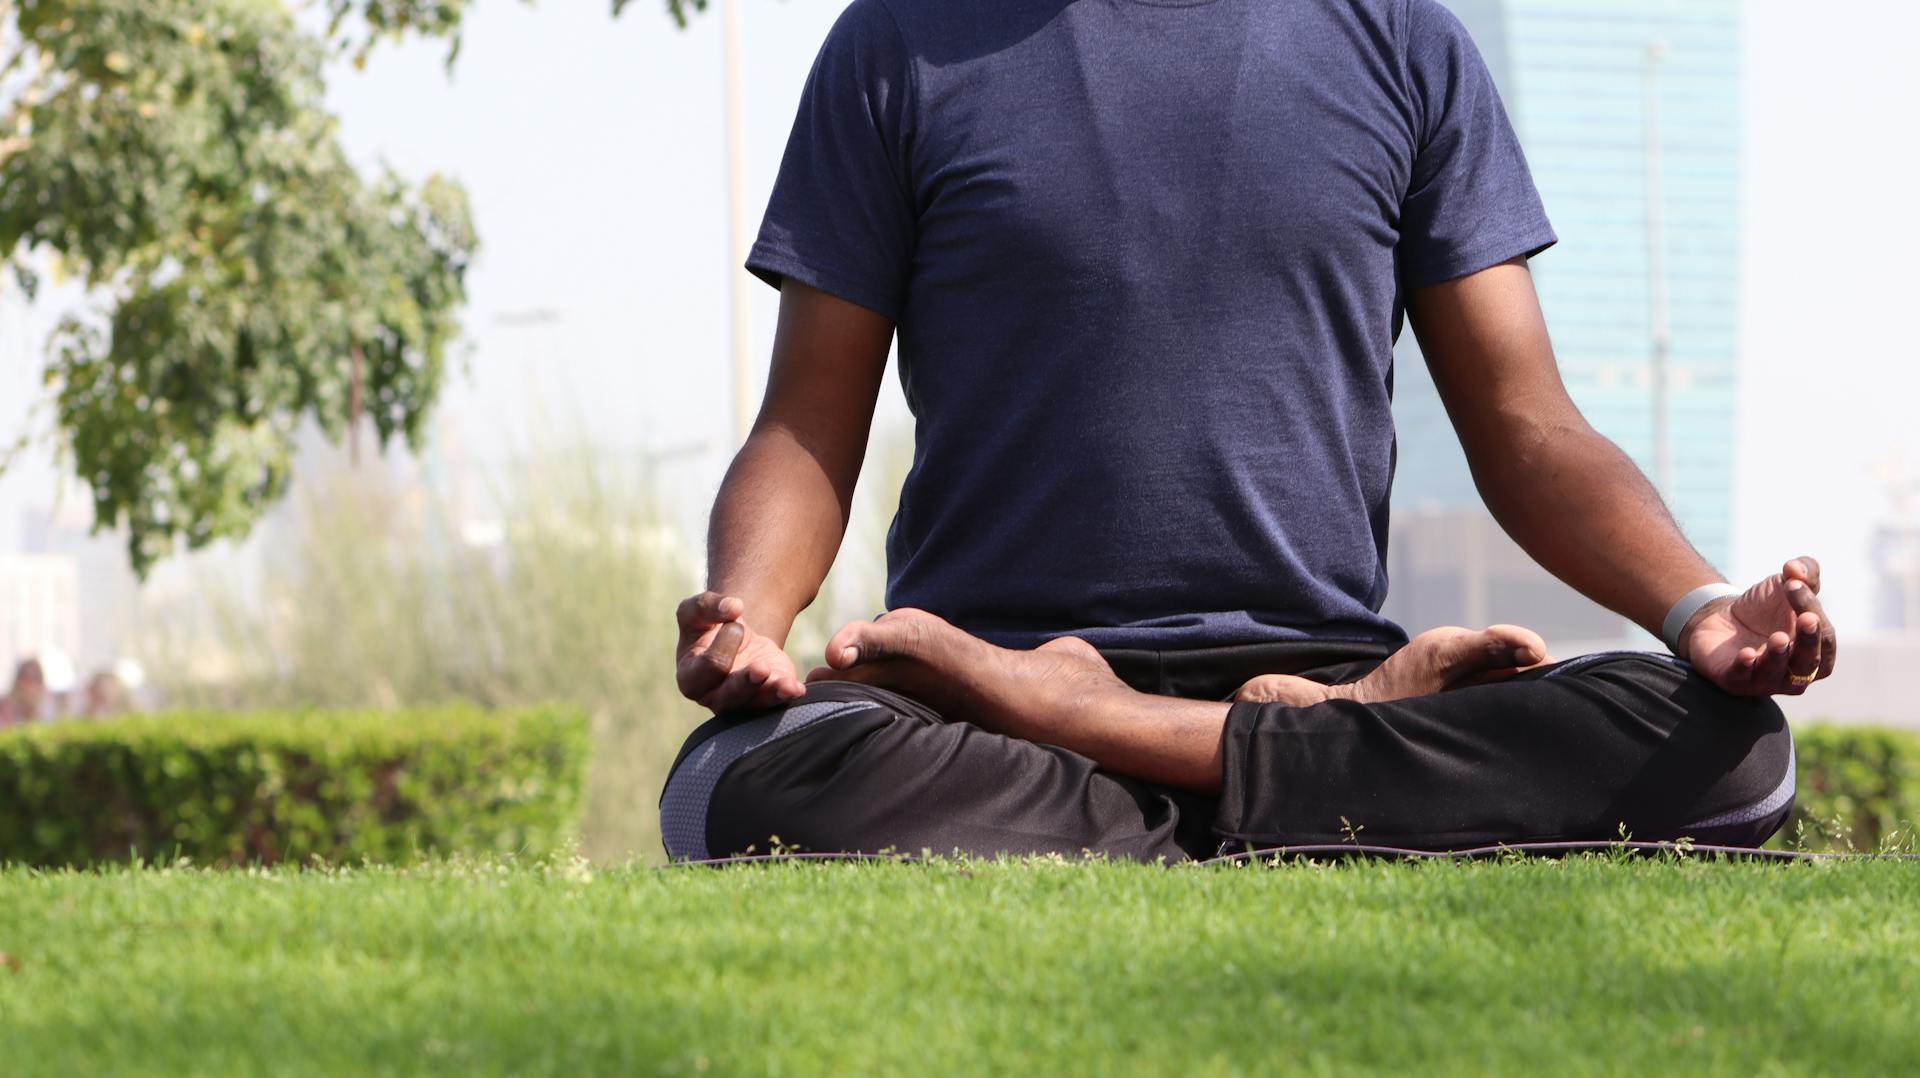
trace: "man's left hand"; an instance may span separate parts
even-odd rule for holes
[[[1800,695],[1815,681],[1831,675],[1837,652],[1837,636],[1818,599],[1820,580],[1818,563],[1809,556],[1786,562],[1782,571],[1757,583],[1738,596],[1710,603],[1701,609],[1682,632],[1680,652],[1704,676],[1729,693],[1747,696]]]

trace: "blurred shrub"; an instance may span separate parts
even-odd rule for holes
[[[488,481],[488,490],[436,492],[379,470],[317,466],[288,515],[267,530],[256,580],[229,567],[196,583],[190,620],[149,616],[143,657],[170,706],[215,710],[408,708],[462,701],[497,710],[564,702],[588,714],[592,747],[581,838],[589,855],[606,860],[658,855],[656,796],[675,749],[701,715],[673,690],[673,610],[694,582],[686,551],[647,498],[645,477],[623,473],[615,460],[584,450],[545,452]]]
[[[1777,840],[1791,847],[1872,851],[1912,847],[1914,825],[1920,822],[1920,734],[1907,730],[1853,725],[1813,724],[1795,727],[1798,778],[1796,803],[1792,816]]]
[[[579,820],[587,745],[585,723],[577,712],[548,708],[496,714],[460,707],[386,714],[171,715],[98,722],[67,721],[0,731],[0,861],[60,866],[184,855],[208,865],[308,860],[406,862],[425,852],[492,851],[546,855],[574,837]]]
[[[339,460],[306,459],[295,501],[263,530],[258,567],[227,565],[194,581],[187,607],[144,616],[142,659],[172,706],[220,710],[278,708],[384,709],[467,701],[498,709],[564,701],[590,715],[592,747],[581,841],[595,860],[661,859],[656,806],[666,771],[686,734],[706,716],[673,686],[674,609],[700,582],[697,553],[655,503],[660,478],[648,463],[590,446],[544,446],[497,471],[435,475],[432,486],[380,469],[348,469]],[[814,605],[795,625],[787,648],[806,671],[841,621],[880,612],[884,533],[906,464],[898,437],[877,435],[842,556]]]

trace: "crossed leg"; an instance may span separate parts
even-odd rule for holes
[[[1117,684],[1095,653],[1074,641],[1028,653],[994,649],[926,615],[850,626],[829,650],[849,673],[893,687],[822,680],[796,705],[753,717],[716,719],[690,738],[662,799],[663,828],[670,854],[684,858],[767,848],[775,835],[785,847],[842,851],[1092,852],[1149,860],[1208,856],[1224,843],[1291,844],[1360,840],[1425,848],[1555,839],[1670,838],[1757,845],[1784,821],[1792,796],[1792,746],[1784,722],[1771,702],[1728,697],[1670,659],[1632,652],[1529,670],[1505,681],[1396,700],[1371,700],[1353,684],[1314,702],[1204,703],[1143,696]],[[1200,745],[1197,765],[1165,774],[1126,774],[1144,736],[1147,749]]]

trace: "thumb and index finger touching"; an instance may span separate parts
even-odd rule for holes
[[[1814,557],[1802,555],[1791,560],[1783,565],[1782,577],[1786,582],[1800,581],[1817,594],[1821,588],[1820,565]]]
[[[1763,639],[1740,650],[1749,689],[1795,694],[1805,691],[1808,684],[1833,673],[1837,650],[1837,634],[1819,599],[1820,569],[1818,561],[1806,555],[1785,562],[1780,573],[1750,590],[1747,595],[1765,605],[1750,609],[1741,619],[1747,629]],[[1774,621],[1780,608],[1773,603],[1784,603],[1788,617],[1784,623]]]
[[[680,636],[675,678],[683,695],[693,699],[703,697],[721,684],[728,676],[748,636],[747,626],[739,620],[744,611],[744,602],[738,598],[707,591],[680,602],[676,615]]]
[[[744,600],[712,591],[706,591],[681,601],[675,615],[683,635],[697,635],[717,625],[737,621],[744,612]]]
[[[1814,558],[1803,556],[1787,563],[1783,570],[1788,605],[1794,614],[1794,651],[1801,661],[1793,664],[1793,674],[1800,678],[1811,675],[1817,678],[1829,676],[1834,669],[1837,650],[1837,633],[1818,597],[1820,586],[1820,566]]]

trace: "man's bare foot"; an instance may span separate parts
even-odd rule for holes
[[[1027,736],[1036,717],[1057,721],[1116,693],[1132,695],[1095,648],[1079,638],[1060,638],[1028,651],[1002,649],[968,634],[935,615],[905,607],[870,621],[853,622],[836,633],[825,650],[829,666],[812,670],[807,681],[844,680],[876,685],[905,693],[952,717],[1004,732]]]
[[[1327,685],[1291,675],[1263,675],[1247,681],[1234,696],[1235,700],[1282,703],[1291,706],[1306,706],[1334,698],[1374,703],[1425,695],[1505,677],[1550,660],[1544,640],[1531,630],[1511,625],[1497,625],[1481,631],[1449,626],[1420,633],[1363,679],[1342,685]]]
[[[875,621],[850,623],[830,639],[826,653],[829,666],[813,671],[809,681],[848,680],[897,690],[935,708],[948,718],[1021,739],[1078,753],[1111,772],[1207,793],[1217,793],[1222,786],[1224,729],[1230,710],[1227,703],[1183,700],[1138,693],[1119,680],[1095,648],[1076,638],[1060,638],[1031,651],[1006,650],[982,641],[923,611],[898,610]]]

